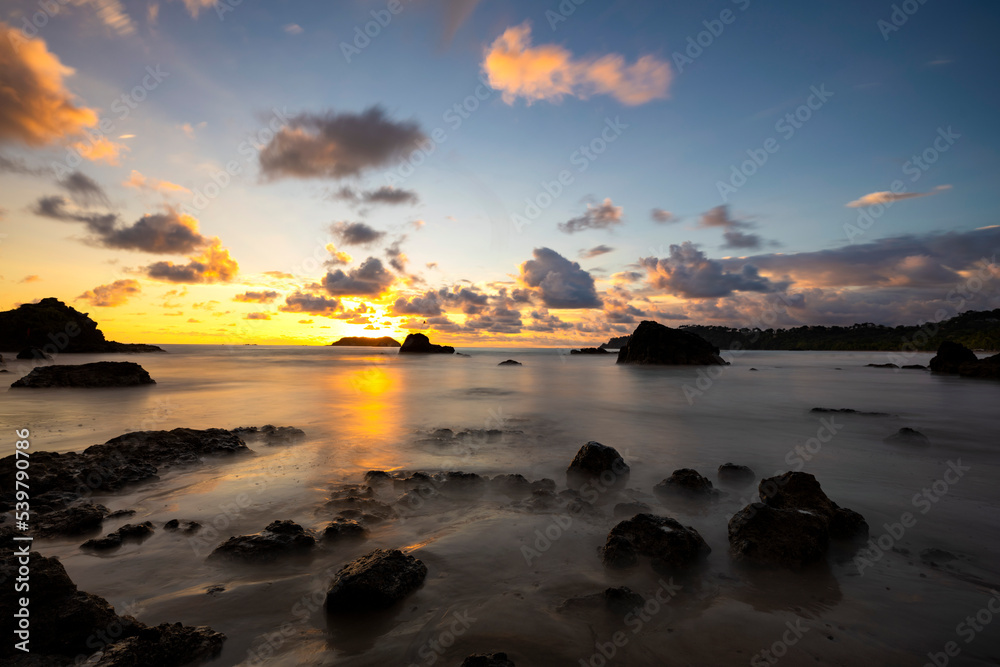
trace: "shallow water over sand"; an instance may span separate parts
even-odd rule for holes
[[[79,588],[100,595],[147,623],[207,624],[230,637],[215,665],[368,665],[457,664],[470,653],[503,649],[519,665],[555,665],[606,664],[745,664],[776,643],[781,665],[922,665],[953,640],[961,651],[949,664],[983,665],[1000,663],[1000,617],[976,631],[958,623],[982,610],[1000,587],[999,383],[863,367],[888,361],[886,353],[746,352],[711,380],[694,369],[617,367],[613,356],[570,357],[556,350],[468,349],[472,357],[399,358],[393,349],[173,346],[163,355],[63,357],[61,363],[125,358],[140,362],[158,382],[155,386],[118,390],[12,390],[3,394],[0,416],[6,428],[31,428],[33,450],[75,451],[131,430],[292,424],[307,431],[306,440],[276,447],[248,440],[256,455],[207,462],[119,495],[92,497],[112,509],[137,509],[136,517],[105,522],[105,533],[126,522],[152,520],[158,527],[152,539],[98,556],[78,549],[83,538],[35,541],[40,552],[59,556]],[[520,473],[529,479],[552,478],[565,489],[565,467],[588,439],[616,447],[633,469],[625,491],[600,493],[594,515],[528,511],[495,494],[474,502],[439,500],[423,504],[375,527],[368,542],[325,547],[310,558],[254,567],[204,561],[209,550],[230,535],[257,532],[274,519],[293,519],[308,528],[322,528],[332,515],[323,505],[337,484],[357,483],[369,469]],[[850,555],[831,551],[830,563],[799,573],[755,573],[733,566],[727,554],[727,520],[755,495],[755,488],[738,489],[712,504],[665,503],[652,495],[652,486],[680,467],[693,467],[715,481],[715,468],[726,460],[751,466],[760,477],[796,468],[815,474],[832,500],[864,514],[876,540],[907,511],[916,524],[882,542],[891,549],[860,569]],[[613,524],[612,505],[634,498],[697,529],[713,549],[704,569],[668,583],[644,564],[625,574],[604,570],[598,552]],[[328,619],[320,606],[330,578],[343,563],[375,547],[409,548],[430,570],[422,588],[389,613],[359,620]],[[618,585],[662,601],[631,617],[599,610],[559,609],[563,601]],[[834,415],[829,441],[812,440],[832,417],[808,412],[815,407],[881,411],[894,416]],[[905,447],[881,442],[904,425],[928,435],[930,447]],[[440,429],[499,429],[503,435],[473,435],[444,444],[426,436]],[[208,528],[192,538],[159,529],[171,517],[199,521]],[[957,462],[968,468],[954,484],[933,486]],[[920,553],[934,547],[957,557],[929,562]],[[507,357],[524,362],[522,367],[496,367]],[[934,501],[913,498],[927,488]],[[909,363],[926,363],[930,355],[916,355]]]

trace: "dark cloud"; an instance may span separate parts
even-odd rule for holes
[[[748,261],[736,272],[727,271],[721,261],[709,259],[690,242],[686,241],[680,245],[671,245],[669,258],[640,258],[640,265],[647,270],[647,277],[651,285],[677,296],[693,298],[723,297],[738,291],[769,292],[785,287],[760,276],[757,268]]]
[[[178,283],[208,283],[229,282],[237,275],[239,268],[238,263],[230,257],[229,251],[221,246],[221,242],[217,237],[212,239],[209,246],[204,250],[200,256],[191,257],[186,264],[175,264],[169,261],[160,261],[148,266],[145,270],[148,277],[155,279]]]
[[[401,247],[402,243],[405,242],[407,237],[405,235],[398,238],[385,249],[385,253],[391,267],[396,271],[401,274],[405,273],[405,266],[408,261],[407,256],[402,252]]]
[[[270,320],[271,318],[270,314],[263,312],[251,312],[246,315],[245,319],[250,320]]]
[[[600,205],[587,204],[587,210],[583,215],[558,225],[559,230],[569,234],[588,229],[607,229],[623,223],[622,217],[623,211],[622,207],[614,206],[610,198],[606,198]]]
[[[140,283],[133,279],[121,279],[109,284],[99,286],[85,292],[76,298],[79,300],[84,300],[97,307],[111,307],[123,305],[132,297],[141,293]]]
[[[420,201],[418,195],[414,190],[398,189],[391,186],[383,186],[373,190],[358,190],[349,186],[345,186],[333,193],[332,198],[346,201],[356,204],[367,204],[371,205],[382,204],[391,205],[416,204]]]
[[[597,295],[592,276],[575,262],[571,262],[556,252],[548,248],[537,248],[533,251],[534,259],[525,261],[520,267],[520,280],[523,285],[537,292],[545,306],[552,309],[581,308],[601,308],[601,300]]]
[[[74,201],[82,205],[98,205],[109,206],[109,199],[101,186],[92,179],[79,171],[73,171],[64,178],[56,182],[59,186],[69,192]]]
[[[333,223],[330,227],[330,232],[344,245],[369,245],[382,239],[386,234],[386,232],[376,230],[363,222],[350,222],[342,221]]]
[[[339,269],[327,273],[323,280],[323,285],[330,294],[336,296],[377,296],[386,292],[394,281],[393,275],[385,269],[380,260],[370,256],[358,267],[345,272]]]
[[[584,259],[589,259],[608,253],[613,252],[615,248],[602,244],[589,249],[581,251],[580,257]]]
[[[521,332],[523,325],[520,312],[505,305],[496,305],[468,318],[465,323],[465,328],[469,330],[501,334],[517,334]]]
[[[415,296],[410,298],[402,297],[397,298],[390,308],[390,316],[412,316],[431,317],[443,315],[443,311],[437,293],[433,291],[427,291],[423,295]]]
[[[89,231],[100,237],[113,233],[118,221],[118,215],[111,213],[97,213],[67,209],[69,202],[61,195],[42,196],[30,210],[37,215],[64,221],[82,222],[86,225]]]
[[[9,173],[22,175],[39,176],[51,174],[51,170],[44,167],[31,167],[23,160],[19,158],[13,158],[0,154],[0,173]]]
[[[749,248],[756,249],[760,247],[762,243],[762,239],[758,234],[748,233],[736,230],[727,230],[723,235],[725,241],[724,248]]]
[[[460,308],[466,315],[476,314],[482,311],[489,303],[489,296],[479,291],[475,288],[454,286],[450,289],[446,287],[439,288],[438,297],[450,306]]]
[[[238,302],[259,303],[270,303],[277,299],[280,296],[279,292],[268,290],[267,291],[255,292],[250,291],[234,296],[233,300]]]
[[[624,301],[615,299],[607,299],[605,303],[604,314],[604,321],[612,323],[632,323],[640,321],[647,316],[647,313],[632,305]]]
[[[301,114],[291,119],[260,152],[259,159],[262,175],[272,179],[284,177],[340,179],[359,176],[363,171],[396,162],[426,139],[418,125],[411,121],[398,122],[390,119],[381,107],[374,106],[359,114],[349,113]]]
[[[283,312],[298,313],[331,317],[342,307],[339,300],[326,297],[322,295],[314,295],[297,291],[286,296],[284,305],[280,306],[279,310]]]

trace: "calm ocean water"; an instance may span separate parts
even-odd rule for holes
[[[58,363],[129,359],[142,363],[158,384],[121,390],[6,390],[0,408],[4,429],[30,428],[33,450],[74,451],[132,430],[287,425],[305,429],[306,440],[281,447],[248,442],[257,454],[172,473],[121,495],[93,497],[113,509],[137,509],[135,520],[193,519],[217,528],[195,541],[160,530],[149,540],[102,556],[79,551],[80,539],[37,541],[39,551],[60,557],[79,588],[101,595],[148,623],[208,624],[230,636],[218,665],[373,665],[456,664],[473,651],[506,650],[518,665],[748,664],[800,619],[809,630],[782,650],[781,665],[923,664],[951,640],[962,650],[949,664],[1000,664],[1000,618],[969,637],[957,625],[984,607],[1000,585],[1000,383],[863,367],[888,361],[886,353],[747,352],[721,370],[616,367],[615,356],[585,357],[547,349],[460,349],[473,356],[399,357],[393,348],[164,346],[168,355],[65,355]],[[323,504],[337,484],[359,482],[365,470],[463,470],[488,475],[510,472],[565,483],[564,470],[579,447],[591,439],[616,447],[633,469],[626,492],[601,498],[594,516],[576,516],[564,527],[552,513],[529,512],[493,496],[472,503],[436,504],[376,527],[367,543],[326,548],[310,561],[247,568],[205,562],[207,550],[230,535],[256,532],[274,519],[293,519],[311,529],[330,521]],[[714,480],[717,465],[729,461],[749,465],[762,477],[794,468],[815,474],[832,500],[863,513],[877,539],[907,511],[917,520],[862,572],[849,556],[834,557],[828,566],[798,574],[746,572],[733,566],[727,554],[726,521],[755,495],[753,487],[706,506],[666,505],[652,495],[652,486],[680,467],[692,467]],[[646,566],[624,574],[604,571],[598,552],[614,522],[610,506],[634,498],[699,530],[713,549],[705,570],[683,581],[683,590],[640,623],[617,615],[559,611],[563,600],[624,584],[649,597],[661,584]],[[430,568],[425,585],[386,618],[355,624],[329,620],[319,606],[330,572],[374,547],[410,547]],[[835,415],[832,439],[815,439],[827,416],[809,413],[814,406],[888,412],[894,416]],[[905,447],[881,442],[904,425],[927,434],[930,447]],[[445,444],[428,439],[430,430],[502,430]],[[932,486],[958,461],[969,470],[945,489]],[[921,557],[928,548],[948,551],[953,559]],[[507,357],[524,362],[521,367],[497,367]],[[935,501],[913,501],[926,487]],[[206,595],[212,585],[226,586],[225,593]],[[931,355],[915,355],[910,363],[926,363]],[[625,644],[607,643],[621,630]],[[456,614],[470,620],[456,629]]]

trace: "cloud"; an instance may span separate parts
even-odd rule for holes
[[[727,230],[723,235],[726,243],[722,246],[725,248],[759,248],[762,243],[762,239],[758,234],[746,233],[736,230]]]
[[[129,179],[123,182],[126,187],[130,187],[142,190],[147,190],[167,194],[178,194],[191,192],[188,188],[168,181],[147,177],[137,170],[132,170]]]
[[[442,315],[443,311],[437,293],[433,291],[428,291],[421,295],[408,298],[401,296],[390,306],[389,312],[390,316],[413,316],[430,317]]]
[[[342,221],[333,223],[330,227],[331,232],[343,245],[369,245],[382,239],[386,234],[385,232],[376,230],[362,222],[352,222]]]
[[[109,284],[101,285],[85,292],[76,298],[79,300],[86,300],[93,306],[102,307],[113,307],[125,304],[128,299],[141,293],[140,283],[133,279],[121,279]]]
[[[119,0],[71,0],[73,4],[80,6],[88,6],[94,9],[102,23],[123,37],[135,33],[135,28],[134,24]]]
[[[68,192],[77,203],[84,205],[93,205],[97,204],[108,206],[109,202],[107,195],[98,183],[79,171],[73,171],[61,180],[57,181],[58,185]]]
[[[482,311],[488,304],[489,300],[489,296],[472,287],[451,286],[451,288],[443,287],[438,290],[437,296],[450,307],[456,307],[461,309],[464,314],[476,314]]]
[[[600,205],[588,204],[586,214],[557,225],[560,231],[570,234],[588,229],[607,229],[623,223],[622,217],[623,207],[614,206],[610,198],[606,198]]]
[[[545,306],[552,309],[583,308],[601,308],[601,301],[596,292],[592,276],[575,262],[571,262],[551,249],[542,247],[533,250],[534,259],[528,260],[521,264],[519,280],[524,286],[532,289],[540,296]]]
[[[651,211],[651,217],[654,222],[665,224],[678,222],[679,218],[672,213],[663,209],[657,208],[653,208]]]
[[[250,320],[270,320],[271,318],[270,314],[263,312],[251,312],[246,315],[245,319]]]
[[[584,259],[589,259],[608,253],[613,252],[615,248],[602,244],[589,249],[581,251],[580,257]]]
[[[201,10],[216,6],[219,0],[183,0],[183,3],[191,16],[196,19],[199,17]]]
[[[41,281],[41,278],[37,275],[33,274],[26,276],[17,283],[22,284],[28,284]]]
[[[559,45],[553,44],[531,47],[531,26],[527,22],[519,26],[507,28],[486,51],[482,66],[490,84],[494,89],[502,91],[503,100],[510,105],[519,97],[525,98],[529,104],[538,100],[558,102],[567,95],[583,98],[599,94],[611,95],[626,105],[640,105],[655,99],[666,97],[672,74],[669,64],[650,55],[643,56],[632,65],[626,65],[624,57],[618,54],[610,54],[598,57],[575,58],[571,52]]]
[[[180,254],[193,252],[209,243],[208,239],[199,233],[197,219],[170,209],[163,213],[144,215],[131,226],[120,226],[116,214],[100,214],[66,209],[66,199],[59,196],[51,196],[39,199],[32,211],[38,215],[66,221],[83,222],[94,236],[93,241],[105,247],[153,253]]]
[[[352,256],[345,252],[337,250],[336,246],[332,243],[328,243],[325,248],[330,254],[331,257],[325,262],[325,266],[331,267],[350,264],[353,260]]]
[[[283,28],[284,32],[290,35],[298,35],[304,32],[303,28],[297,24],[293,23],[288,23]]]
[[[694,298],[723,297],[738,291],[771,292],[784,287],[760,276],[756,267],[746,262],[738,272],[727,271],[721,261],[709,259],[688,240],[680,245],[670,245],[670,257],[661,259],[653,257],[640,259],[640,265],[647,270],[647,279],[651,285],[679,297]]]
[[[377,296],[386,292],[394,281],[393,275],[385,269],[380,260],[370,256],[359,267],[352,269],[347,273],[339,269],[327,273],[323,280],[323,284],[329,294],[336,296]]]
[[[22,159],[14,157],[10,157],[0,154],[0,173],[9,173],[23,175],[39,176],[51,174],[51,169],[44,167],[34,167],[30,166]]]
[[[365,170],[394,163],[427,138],[415,122],[397,122],[389,119],[382,107],[374,106],[359,114],[349,113],[303,114],[293,117],[260,152],[259,159],[262,175],[270,179],[285,177],[341,179],[360,175]]]
[[[106,136],[97,138],[88,137],[87,141],[79,141],[71,144],[80,154],[84,158],[94,162],[105,162],[108,164],[116,166],[120,164],[121,156],[122,151],[129,151],[128,147],[123,144],[109,140]]]
[[[320,295],[313,295],[297,291],[286,296],[285,305],[278,307],[281,312],[300,313],[331,317],[342,307],[339,300],[330,298]]]
[[[280,295],[280,292],[268,290],[257,292],[248,291],[242,294],[239,294],[233,297],[233,301],[252,303],[270,303],[277,299]]]
[[[730,217],[728,206],[724,205],[720,205],[711,209],[702,215],[700,220],[698,226],[704,228],[722,227],[730,229],[749,227],[748,223]]]
[[[402,243],[405,242],[407,237],[404,235],[395,240],[385,249],[385,253],[391,267],[400,274],[405,273],[405,265],[409,260],[405,253],[402,252],[401,247]]]
[[[43,39],[25,39],[20,30],[0,21],[0,142],[14,141],[31,146],[42,146],[80,134],[86,129],[96,125],[98,118],[94,110],[80,105],[65,86],[63,79],[73,74],[74,70],[63,65],[55,54],[49,52]]]
[[[160,261],[146,267],[146,275],[151,278],[179,283],[206,283],[229,282],[235,277],[239,269],[238,263],[230,257],[229,250],[221,247],[221,241],[215,236],[201,255],[189,258],[188,263],[179,265],[168,261]]]
[[[887,205],[899,201],[907,199],[924,197],[939,194],[952,188],[951,185],[938,186],[927,192],[903,193],[897,193],[886,191],[870,193],[856,200],[849,202],[846,206],[851,208],[868,207],[878,205]]]
[[[383,186],[373,190],[358,190],[349,186],[345,186],[332,194],[332,198],[351,202],[355,204],[385,204],[390,205],[415,204],[419,202],[419,196],[415,191],[403,189],[397,189],[391,186]]]
[[[83,222],[94,235],[102,236],[113,233],[118,223],[118,215],[111,213],[97,213],[85,211],[67,209],[68,202],[64,197],[57,195],[41,197],[31,209],[36,215],[64,221]]]
[[[444,42],[447,44],[451,42],[456,32],[461,26],[472,14],[480,0],[444,0],[445,25],[444,38]]]

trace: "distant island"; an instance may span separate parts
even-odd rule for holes
[[[33,348],[50,355],[57,353],[118,353],[163,352],[157,345],[120,343],[106,340],[104,334],[93,319],[55,298],[49,297],[34,303],[21,304],[18,308],[0,312],[0,351],[15,351]]]
[[[985,311],[969,311],[943,321],[917,325],[891,327],[869,323],[862,323],[849,326],[805,326],[783,329],[757,329],[699,325],[682,325],[679,329],[695,334],[721,349],[812,351],[936,351],[944,340],[956,342],[968,348],[993,351],[1000,350],[1000,309]],[[628,342],[629,336],[615,337],[600,346],[606,349],[619,349]]]
[[[397,348],[401,346],[399,342],[388,336],[378,338],[370,337],[344,337],[330,344],[332,346],[349,346],[372,347],[393,347]]]

